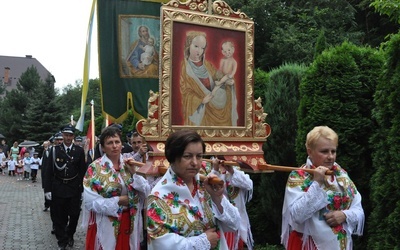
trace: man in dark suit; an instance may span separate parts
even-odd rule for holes
[[[45,184],[44,186],[46,198],[52,201],[50,207],[51,215],[55,229],[55,233],[58,243],[59,249],[66,249],[67,246],[73,247],[74,241],[73,237],[77,227],[78,221],[80,215],[81,199],[83,188],[82,184],[84,175],[86,171],[85,156],[83,148],[73,144],[75,128],[69,124],[62,128],[63,143],[55,146],[51,148],[45,169]]]

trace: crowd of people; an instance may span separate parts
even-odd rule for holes
[[[82,224],[86,232],[86,250],[109,249],[222,249],[231,250],[252,249],[254,244],[246,204],[252,199],[253,183],[250,177],[237,166],[225,164],[221,156],[206,159],[204,141],[197,132],[190,130],[179,130],[169,135],[165,143],[165,156],[170,165],[166,173],[156,178],[148,178],[137,173],[137,169],[149,159],[151,148],[137,131],[129,133],[125,143],[122,137],[122,126],[113,123],[102,131],[92,160],[85,149],[85,142],[75,135],[75,128],[70,125],[64,126],[61,131],[42,144],[43,150],[39,153],[32,147],[22,148],[15,141],[10,149],[3,139],[0,149],[0,157],[2,166],[2,175],[16,176],[17,180],[28,179],[36,183],[39,168],[41,171],[42,186],[44,191],[44,211],[49,211],[53,226],[51,233],[55,234],[60,250],[74,246],[74,237],[81,212]],[[307,160],[303,166],[289,174],[282,212],[282,243],[286,249],[352,249],[352,235],[362,235],[365,220],[359,192],[347,173],[336,161],[336,152],[338,144],[338,136],[330,127],[318,126],[309,132],[306,139]],[[222,182],[214,183],[213,178],[219,178]]]
[[[6,144],[6,140],[2,139],[0,147],[0,174],[15,177],[17,181],[27,180],[31,180],[33,182],[37,182],[37,175],[39,168],[41,164],[41,159],[39,156],[39,152],[32,146],[23,147],[19,147],[19,143],[16,141],[14,142],[12,147],[10,147]]]

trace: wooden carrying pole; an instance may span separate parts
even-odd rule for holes
[[[301,170],[314,175],[315,169],[301,168],[296,167],[280,166],[268,164],[262,164],[258,166],[264,170],[268,170],[281,171],[288,172]],[[335,173],[331,170],[327,170],[325,174],[328,175],[332,175]]]
[[[293,171],[302,170],[311,174],[314,174],[315,170],[313,169],[302,168],[294,167],[282,166],[267,164],[260,164],[258,165],[261,171],[262,170],[267,170],[280,171],[289,172]],[[233,161],[222,161],[221,163],[226,165],[239,166],[241,165],[237,162]],[[325,174],[328,175],[334,175],[334,172],[331,170],[327,170]],[[211,162],[213,160],[209,159],[203,159],[203,161]]]
[[[221,163],[225,165],[238,166],[239,166],[239,163],[234,161],[230,161],[220,160],[220,164]],[[211,164],[212,160],[212,159],[203,158],[202,161],[210,162]]]

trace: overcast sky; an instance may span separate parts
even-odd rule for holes
[[[92,0],[68,0],[64,1],[54,0],[0,0],[0,6],[1,12],[0,17],[1,31],[0,40],[0,55],[7,56],[25,57],[25,55],[31,55],[39,61],[56,79],[56,87],[60,89],[69,84],[74,84],[77,80],[81,81],[83,77],[83,73],[84,57]],[[92,35],[91,65],[89,79],[98,78],[97,36],[96,15],[95,17]]]

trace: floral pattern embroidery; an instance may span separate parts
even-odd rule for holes
[[[182,203],[179,199],[179,194],[175,192],[171,192],[166,195],[163,196],[163,198],[169,206],[173,207],[175,208],[180,206],[178,205],[184,205],[188,207],[188,212],[197,219],[203,220],[202,219],[202,215],[199,210],[197,206],[191,206],[190,207],[188,199],[183,202]]]
[[[293,179],[297,180],[298,179],[302,180],[302,184],[300,187],[303,192],[307,192],[313,181],[312,178],[312,176],[306,172],[300,169],[298,170],[290,172],[289,179]]]
[[[177,185],[180,186],[184,186],[185,184],[183,180],[184,179],[182,179],[175,174],[174,174],[172,178],[173,182]]]
[[[163,197],[166,201],[168,205],[174,207],[178,207],[179,203],[179,194],[175,192],[170,192],[172,193],[169,193]]]
[[[134,231],[133,230],[135,215],[137,214],[138,208],[134,201],[138,195],[130,184],[131,184],[133,180],[125,171],[123,167],[120,170],[120,174],[122,178],[124,183],[122,183],[118,177],[118,173],[111,167],[110,162],[106,161],[102,166],[101,162],[101,158],[90,165],[88,168],[84,178],[84,185],[88,187],[92,190],[96,192],[105,198],[109,198],[121,195],[122,189],[122,185],[125,185],[127,187],[129,199],[129,209],[131,224],[130,232]],[[109,217],[112,222],[114,228],[115,236],[119,235],[120,231],[120,222],[122,215],[123,208],[124,207],[120,206],[118,212],[118,217]]]
[[[226,183],[227,197],[232,205],[236,206],[236,204],[235,200],[239,194],[240,190],[240,188],[233,186],[230,181],[227,180]]]
[[[342,194],[337,192],[332,192],[328,193],[328,201],[331,202],[327,205],[327,209],[330,211],[344,210],[350,207],[352,199],[349,197],[347,193]],[[346,239],[346,232],[344,229],[342,224],[332,227],[332,231],[336,234],[339,241],[342,240]]]
[[[331,211],[347,209],[350,205],[351,200],[349,196],[347,194],[343,194],[335,192],[336,193],[329,193],[328,196],[328,201],[331,203],[327,205],[327,209]]]
[[[329,190],[329,187],[326,187],[327,191],[328,199],[329,203],[326,207],[326,210],[331,211],[344,210],[349,208],[351,204],[352,200],[357,192],[353,182],[344,184],[341,177],[347,173],[340,167],[334,165],[331,170],[335,173],[329,178],[328,178],[331,182],[335,181],[335,177],[340,186],[344,187],[344,193]],[[299,170],[293,171],[290,174],[289,179],[302,181],[300,187],[303,192],[307,192],[309,188],[313,182],[312,175],[300,169]],[[338,241],[346,240],[346,232],[344,229],[343,225],[338,225],[332,228],[333,233],[337,235]]]
[[[149,196],[147,214],[148,236],[148,240],[169,233],[175,233],[185,237],[190,236],[197,236],[203,233],[207,229],[216,227],[213,220],[213,214],[211,208],[211,199],[199,181],[194,182],[199,191],[196,195],[195,199],[199,199],[202,205],[202,210],[196,205],[191,204],[190,198],[183,198],[184,193],[183,189],[186,189],[186,184],[183,182],[172,173],[166,180],[166,185],[175,185],[176,190],[164,192],[155,192]]]
[[[338,225],[332,228],[332,230],[336,235],[337,233],[337,238],[339,241],[347,239],[346,238],[346,231],[344,229],[342,224],[341,224],[339,225]]]
[[[334,165],[331,171],[334,171],[334,175],[331,176],[330,181],[332,182],[336,179],[340,186],[344,187],[344,192],[336,192],[328,189],[327,193],[329,204],[325,207],[329,211],[336,211],[345,210],[349,208],[354,197],[357,192],[355,188],[354,183],[350,182],[351,183],[343,183],[341,176],[347,173],[341,168]],[[337,241],[345,241],[347,234],[342,224],[332,227],[332,232],[337,235]]]
[[[192,206],[188,205],[189,209],[189,214],[193,215],[196,219],[203,220],[201,212],[200,212],[198,207],[196,206]]]

